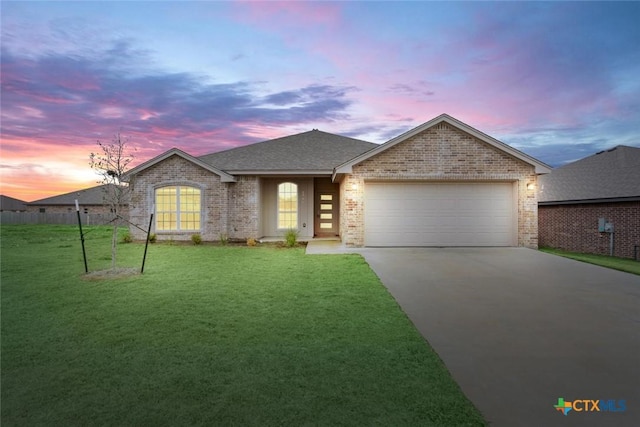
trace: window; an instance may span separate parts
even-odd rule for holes
[[[201,229],[201,192],[198,188],[186,186],[169,186],[156,189],[155,195],[156,215],[156,231],[196,231]]]
[[[298,229],[298,194],[297,185],[293,183],[287,182],[279,184],[278,189],[278,214],[277,218],[278,229]]]

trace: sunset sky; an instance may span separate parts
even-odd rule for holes
[[[630,2],[313,2],[206,2],[111,2],[1,1],[1,194],[29,201],[96,185],[98,177],[89,167],[89,154],[97,149],[97,139],[107,143],[118,130],[129,137],[138,164],[175,146],[198,156],[266,139],[317,129],[381,143],[444,112],[554,167],[618,145],[640,146],[640,2]]]

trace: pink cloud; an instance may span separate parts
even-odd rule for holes
[[[236,8],[235,18],[239,21],[271,30],[275,28],[307,28],[318,25],[331,27],[335,27],[340,24],[342,16],[342,7],[340,3],[330,2],[279,1],[243,1],[233,3]]]

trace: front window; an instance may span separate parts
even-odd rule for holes
[[[198,231],[201,227],[201,192],[198,188],[186,186],[169,186],[156,189],[155,195],[156,215],[156,231]]]
[[[279,184],[278,189],[278,229],[298,229],[298,192],[297,185],[293,183],[288,182]]]

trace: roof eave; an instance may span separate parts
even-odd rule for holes
[[[329,169],[325,169],[293,170],[286,170],[227,170],[226,172],[233,175],[286,175],[290,176],[303,175],[332,175],[333,170]]]
[[[580,204],[610,203],[629,202],[640,201],[640,194],[639,196],[606,198],[586,199],[565,200],[549,201],[539,201],[538,205],[542,206],[557,205]]]

